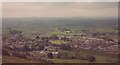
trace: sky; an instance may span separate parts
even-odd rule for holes
[[[116,2],[120,1],[120,0],[2,0],[2,2],[52,2],[50,1],[55,2],[69,2],[67,1],[72,2]]]
[[[5,2],[7,3],[2,3],[2,17],[5,18],[9,18],[24,17],[78,17],[93,18],[117,18],[118,16],[118,6],[117,2],[60,2],[62,3],[58,2],[43,2],[45,3],[41,2],[42,3],[36,2],[38,3],[33,2],[25,3],[21,2],[9,3]]]

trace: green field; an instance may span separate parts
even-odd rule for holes
[[[107,63],[105,62],[109,63],[112,63],[117,62],[117,56],[116,58],[117,55],[104,54],[103,52],[99,52],[95,51],[85,50],[82,49],[80,50],[81,54],[86,55],[94,55],[96,58],[96,63]]]
[[[53,44],[63,44],[68,43],[62,40],[51,40],[49,41]]]

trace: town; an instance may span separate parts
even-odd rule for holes
[[[51,59],[57,58],[60,59],[68,60],[69,59],[76,59],[83,60],[87,62],[96,62],[97,58],[96,59],[96,55],[85,54],[81,53],[81,50],[87,50],[99,53],[103,53],[107,55],[117,55],[118,53],[118,41],[108,40],[100,38],[95,38],[89,37],[85,35],[79,35],[81,34],[75,35],[52,35],[48,36],[39,34],[38,33],[34,34],[25,34],[21,31],[15,30],[11,30],[10,29],[9,34],[5,35],[2,36],[2,44],[3,48],[2,51],[3,55],[7,56],[13,56],[25,59],[31,59],[37,61],[39,61],[41,63],[54,63]],[[66,33],[71,33],[71,31],[69,30],[67,30]],[[115,61],[111,61],[113,62],[117,62],[117,60]],[[3,57],[4,60],[4,56]],[[2,61],[4,62],[6,61]]]

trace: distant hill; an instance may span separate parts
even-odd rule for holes
[[[34,18],[3,18],[2,26],[4,31],[4,27],[5,28],[9,27],[18,29],[22,30],[20,29],[25,30],[33,30],[33,29],[35,30],[48,28],[55,27],[74,27],[78,26],[76,27],[82,27],[80,26],[85,27],[113,27],[118,24],[117,19],[115,18],[98,19],[92,19],[80,18],[76,17],[75,19],[75,17],[71,18],[61,18],[57,17],[53,18],[55,17],[48,18],[42,17],[44,18],[36,18],[32,17]]]

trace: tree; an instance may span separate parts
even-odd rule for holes
[[[44,45],[42,44],[37,45],[39,46],[39,50],[43,50],[44,49]]]
[[[36,39],[39,39],[41,37],[37,36],[36,35]]]
[[[48,58],[53,58],[53,54],[51,53],[49,53],[47,54]]]
[[[31,50],[26,44],[23,48],[24,51],[31,51]]]
[[[89,56],[88,59],[89,62],[95,62],[96,61],[96,57],[94,56]]]

